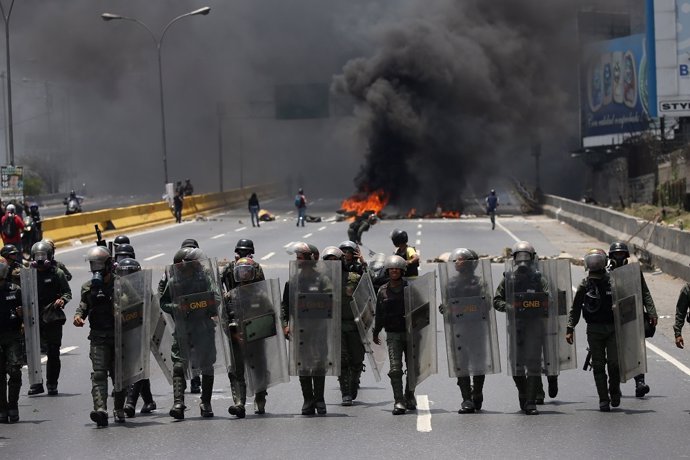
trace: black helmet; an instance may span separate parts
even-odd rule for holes
[[[349,240],[345,241],[341,242],[338,246],[339,249],[344,252],[346,251],[350,251],[357,254],[358,248],[357,244]]]
[[[129,237],[125,235],[117,235],[113,241],[113,244],[117,246],[117,245],[126,244],[131,244]]]
[[[174,264],[177,264],[183,262],[188,252],[189,252],[194,248],[187,247],[183,247],[178,250],[175,254],[173,260]]]
[[[400,245],[405,244],[408,242],[408,237],[407,232],[399,229],[395,229],[391,234],[391,239],[393,243],[396,247]]]
[[[135,253],[133,248],[129,243],[118,244],[114,250],[115,260],[118,261],[127,258],[135,259]]]
[[[250,251],[253,255],[255,248],[254,250],[254,245],[252,240],[243,238],[243,239],[238,240],[237,245],[236,243],[235,251],[239,250]]]
[[[9,273],[10,268],[8,260],[4,258],[0,257],[0,280],[5,280],[7,277]]]
[[[118,262],[116,270],[116,274],[120,276],[124,276],[141,270],[141,265],[135,259],[131,258],[124,258]]]
[[[198,242],[194,239],[189,238],[191,239],[186,239],[182,242],[181,247],[182,248],[199,248],[199,246]]]
[[[616,253],[624,253],[626,258],[630,257],[630,253],[627,244],[623,242],[617,241],[610,245],[609,252],[609,257],[614,259],[613,254]]]
[[[319,250],[315,245],[308,243],[307,244],[308,246],[313,255],[313,259],[315,260],[319,260],[319,256],[320,254]]]
[[[0,256],[4,258],[9,260],[11,259],[15,259],[19,252],[15,245],[9,244],[4,245],[0,250]]]
[[[606,269],[607,261],[607,257],[605,251],[601,249],[590,249],[584,257],[584,262],[585,270],[592,272],[600,272]]]

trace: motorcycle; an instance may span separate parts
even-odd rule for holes
[[[66,207],[65,215],[69,215],[78,213],[82,212],[81,203],[82,199],[78,197],[73,198],[69,198],[69,197],[64,199],[63,203]]]
[[[24,227],[21,237],[22,242],[22,246],[25,253],[30,254],[31,249],[34,244],[42,239],[42,232],[40,228],[40,223],[35,221],[33,217],[29,213],[23,217]]]

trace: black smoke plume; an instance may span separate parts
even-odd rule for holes
[[[507,0],[486,2],[447,0],[435,0],[409,10],[407,17],[381,27],[373,55],[350,60],[331,86],[335,93],[351,95],[356,101],[361,132],[367,143],[366,160],[355,180],[358,191],[383,189],[390,194],[391,202],[402,206],[429,207],[441,202],[445,208],[462,206],[457,200],[468,182],[487,189],[490,180],[530,173],[534,160],[530,158],[531,144],[549,141],[550,137],[567,137],[577,126],[575,9],[570,1]]]

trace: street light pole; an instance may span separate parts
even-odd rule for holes
[[[6,12],[5,8],[0,1],[0,8],[5,26],[6,50],[6,74],[7,80],[6,84],[7,92],[7,141],[10,165],[14,166],[14,153],[13,130],[12,105],[11,80],[10,42],[10,34],[9,29],[10,19],[14,3],[15,0],[12,0]]]
[[[203,7],[196,10],[183,14],[172,19],[163,29],[159,38],[157,38],[153,31],[144,23],[137,19],[110,13],[104,13],[100,16],[104,21],[119,20],[124,20],[133,22],[139,25],[148,31],[152,38],[157,48],[157,54],[159,85],[160,108],[161,116],[162,150],[164,177],[164,184],[168,184],[167,146],[165,114],[164,97],[162,63],[162,44],[168,30],[174,23],[188,16],[201,15],[207,15],[211,9],[210,7]]]

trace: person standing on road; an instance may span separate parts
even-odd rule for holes
[[[6,208],[6,212],[0,221],[0,233],[4,244],[13,244],[21,254],[23,249],[22,247],[21,234],[24,228],[24,222],[16,213],[15,205],[9,203]]]
[[[642,301],[644,309],[645,331],[645,337],[653,337],[658,320],[658,315],[656,311],[654,302],[642,272],[640,272],[641,280]],[[623,242],[617,241],[610,245],[608,257],[610,261],[609,266],[609,270],[614,270],[627,264],[630,256],[629,250],[627,244]],[[635,383],[635,397],[642,398],[650,391],[650,387],[645,383],[645,374],[640,374],[634,377]]]
[[[47,358],[46,369],[46,383],[48,395],[54,396],[58,394],[58,380],[61,370],[60,351],[65,321],[64,310],[65,306],[72,298],[72,293],[65,275],[54,263],[52,259],[52,247],[47,243],[42,241],[34,244],[31,250],[31,266],[37,270],[36,276],[40,324],[39,328],[42,345],[45,346]],[[28,395],[33,395],[43,393],[44,389],[42,384],[31,385]],[[53,313],[59,311],[58,316]]]
[[[591,249],[584,257],[585,268],[587,275],[578,286],[569,315],[566,336],[566,340],[569,344],[573,343],[574,330],[582,314],[587,324],[587,338],[591,356],[591,362],[595,384],[599,398],[599,409],[603,412],[610,412],[611,407],[619,407],[621,399],[619,365],[614,321],[612,292],[610,276],[606,269],[607,263],[607,256],[605,251],[601,249]],[[608,387],[607,380],[606,368],[608,368]]]
[[[402,257],[406,262],[406,267],[405,274],[407,278],[413,277],[417,277],[419,273],[418,271],[420,262],[420,258],[419,255],[414,247],[408,245],[408,236],[407,232],[396,228],[391,234],[391,240],[396,248],[395,255]]]
[[[514,325],[508,325],[510,334],[514,334],[517,338],[514,351],[509,348],[509,365],[514,366],[513,373],[513,379],[518,390],[520,408],[527,415],[539,415],[536,407],[538,391],[541,384],[542,362],[546,332],[542,316],[531,315],[525,312],[525,314],[515,318]],[[506,312],[508,308],[514,308],[513,304],[518,296],[530,298],[530,303],[533,308],[544,308],[539,299],[539,295],[548,297],[549,291],[549,285],[547,279],[538,271],[536,252],[531,243],[521,240],[512,247],[513,267],[513,272],[504,272],[504,276],[496,290],[493,302],[494,307],[497,311]],[[507,286],[507,278],[513,286]]]
[[[681,290],[679,296],[676,307],[675,320],[673,330],[674,328],[675,343],[678,348],[684,348],[684,341],[682,335],[682,329],[686,321],[690,322],[690,317],[688,313],[690,306],[690,283],[686,283]]]
[[[22,310],[21,301],[22,297],[20,288],[9,280],[10,266],[4,258],[0,258],[0,424],[19,422],[18,402],[22,383],[22,374],[21,370],[22,364]]]
[[[90,349],[89,356],[91,360],[93,371],[91,375],[92,385],[93,410],[90,414],[90,418],[100,427],[108,426],[107,400],[108,396],[108,373],[114,379],[115,349],[115,324],[113,297],[114,293],[114,277],[112,271],[112,260],[110,252],[104,246],[95,246],[86,253],[92,275],[91,279],[83,284],[81,288],[81,301],[75,312],[73,323],[76,327],[83,327],[88,316],[90,325],[90,332],[88,337],[90,341]],[[114,403],[114,409],[113,413],[115,422],[124,424],[125,420],[124,406],[126,394],[126,389],[113,393]]]
[[[494,189],[491,189],[490,194],[485,198],[486,206],[486,212],[490,217],[491,222],[493,231],[495,228],[495,217],[497,208],[499,205],[499,200]]]
[[[415,388],[411,387],[408,379],[406,379],[406,387],[403,393],[403,353],[407,358],[407,349],[408,339],[405,316],[405,303],[404,294],[407,282],[402,278],[408,266],[402,257],[395,255],[387,257],[384,265],[390,280],[378,290],[375,320],[373,331],[373,341],[379,346],[381,342],[379,335],[382,329],[386,331],[386,341],[390,362],[389,376],[394,396],[394,406],[392,414],[397,415],[405,414],[406,410],[416,410],[416,399],[414,394]]]
[[[252,225],[254,227],[260,227],[259,217],[258,215],[260,208],[259,200],[256,193],[252,193],[248,201],[248,211],[249,209]]]
[[[176,223],[181,223],[182,221],[183,196],[183,194],[178,192],[179,193],[176,193],[173,199],[174,213],[176,221]]]
[[[297,226],[299,226],[301,221],[301,226],[305,226],[306,211],[307,205],[307,200],[305,196],[302,188],[300,188],[295,198],[295,206],[298,212]]]

